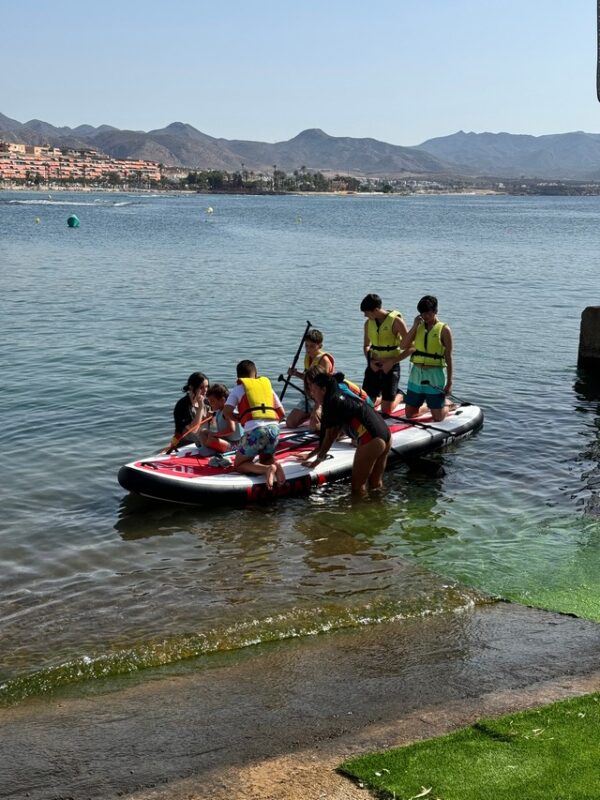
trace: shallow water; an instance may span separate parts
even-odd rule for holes
[[[46,689],[72,677],[115,672],[259,641],[464,606],[480,600],[479,591],[600,618],[600,402],[597,394],[575,384],[580,311],[595,300],[600,210],[599,198],[411,197],[190,197],[107,194],[12,194],[0,193],[0,409],[5,442],[0,543],[0,677],[6,697]],[[440,455],[446,475],[436,479],[401,469],[388,475],[382,496],[351,504],[347,486],[334,486],[305,499],[243,510],[198,511],[127,497],[115,481],[120,464],[163,447],[171,435],[171,411],[187,375],[198,368],[231,385],[236,361],[248,356],[273,380],[288,366],[308,318],[326,333],[326,343],[347,375],[359,380],[363,369],[360,300],[370,290],[382,294],[386,307],[397,307],[411,321],[420,295],[434,292],[440,299],[440,317],[452,326],[456,342],[456,394],[485,408],[484,430]],[[81,218],[79,230],[66,227],[70,212]]]

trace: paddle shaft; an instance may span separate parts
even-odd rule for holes
[[[292,372],[295,368],[304,344],[307,335],[309,331],[312,326],[311,322],[307,320],[307,324],[300,343],[294,358],[291,368]],[[285,380],[284,386],[280,395],[280,400],[284,401],[283,400],[285,394],[290,381],[291,376],[289,374]]]
[[[291,380],[288,380],[288,386],[293,389],[300,393],[304,396],[306,396],[306,394],[304,390],[298,386],[291,382]],[[282,382],[286,380],[286,379],[283,374],[280,374],[277,381]]]

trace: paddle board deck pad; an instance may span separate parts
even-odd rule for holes
[[[282,465],[286,479],[285,485],[267,489],[264,476],[243,474],[234,470],[232,466],[210,466],[210,457],[200,455],[194,444],[183,447],[170,454],[159,454],[127,464],[120,469],[117,479],[124,489],[140,495],[165,501],[202,506],[237,505],[268,499],[306,494],[318,486],[350,477],[356,449],[347,437],[334,443],[325,460],[310,470],[300,465],[299,458],[307,455],[317,446],[318,436],[304,427],[290,430],[282,427],[280,438],[275,457]],[[423,415],[410,422],[405,419],[403,408],[392,417],[386,419],[393,440],[388,460],[388,468],[438,449],[477,430],[483,424],[483,413],[479,407],[465,404],[450,412],[443,422],[434,422],[430,415]],[[233,460],[235,452],[225,454]]]

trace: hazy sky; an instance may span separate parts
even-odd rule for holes
[[[0,50],[0,112],[23,122],[35,117],[56,125],[109,124],[122,128],[149,130],[176,121],[187,122],[213,136],[271,141],[287,140],[305,128],[318,127],[332,135],[376,138],[405,146],[460,130],[540,134],[582,130],[600,133],[600,106],[595,97],[596,0],[275,0],[162,0],[105,0],[101,2],[34,0],[21,4],[5,0],[0,5],[3,32]]]

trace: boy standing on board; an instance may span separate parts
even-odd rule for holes
[[[411,362],[412,363],[405,400],[407,417],[412,417],[417,414],[422,403],[426,402],[434,421],[442,421],[447,414],[446,395],[450,394],[452,389],[453,368],[452,353],[453,342],[451,332],[448,326],[437,318],[438,302],[435,296],[424,296],[416,306],[419,312],[410,330],[402,341],[402,348],[412,348]]]
[[[257,377],[257,369],[252,361],[244,360],[239,362],[236,369],[238,381],[236,387],[229,393],[222,414],[233,432],[236,421],[242,425],[244,432],[235,457],[234,468],[239,472],[253,474],[264,475],[267,488],[272,489],[275,481],[282,486],[286,480],[282,466],[273,458],[279,438],[279,422],[285,415],[283,407],[268,378],[264,377]],[[258,457],[258,462],[253,461]]]
[[[391,414],[400,399],[398,388],[400,373],[399,362],[408,356],[409,352],[402,352],[401,343],[408,331],[399,310],[388,311],[382,308],[382,298],[376,294],[369,294],[361,300],[360,309],[366,318],[364,329],[364,352],[368,362],[363,381],[363,388],[373,402],[381,395],[381,412]]]

